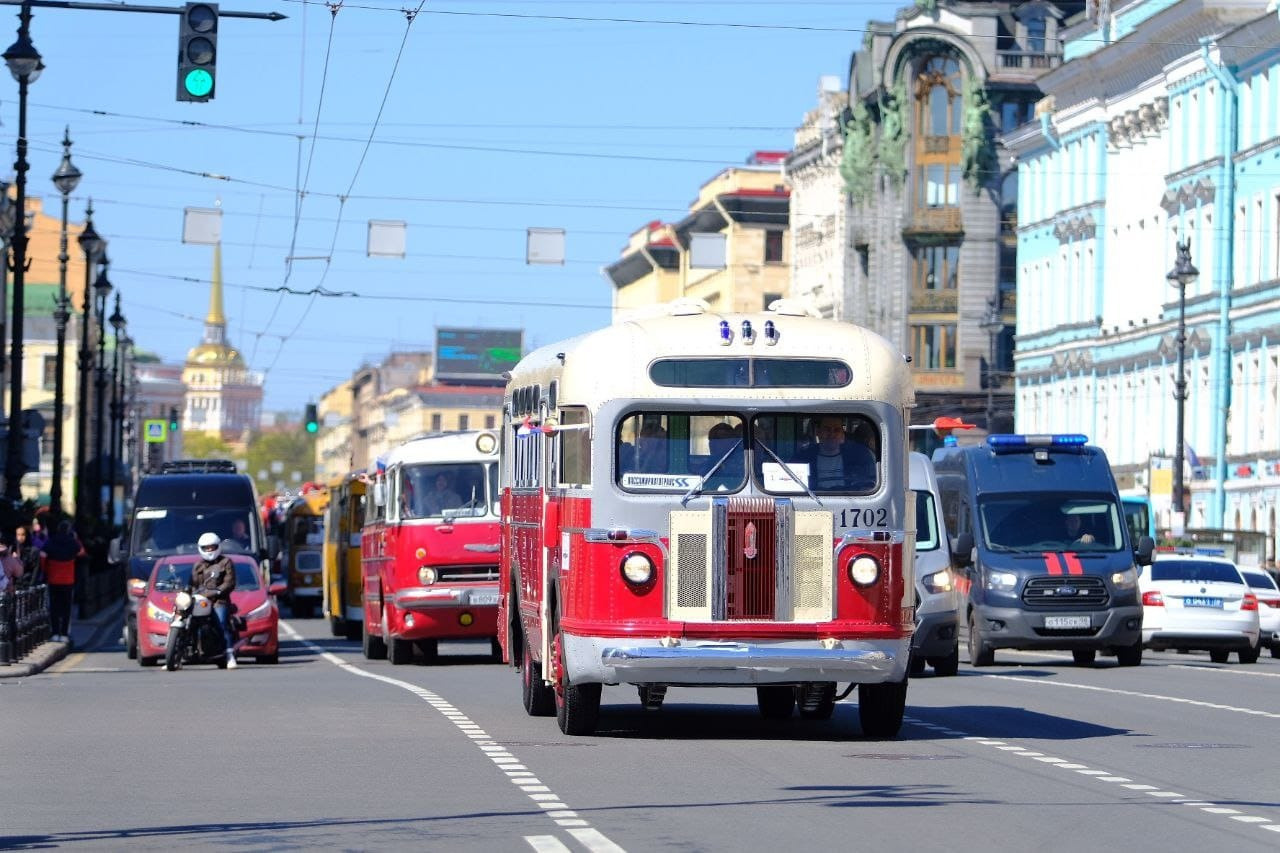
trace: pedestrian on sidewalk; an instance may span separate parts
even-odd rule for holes
[[[58,523],[57,527],[41,551],[43,570],[49,585],[52,640],[65,642],[69,640],[69,629],[75,581],[76,560],[84,554],[84,548],[74,533],[70,519],[64,519]]]
[[[11,552],[7,542],[0,541],[0,594],[11,595],[15,593],[18,580],[24,575],[24,569],[22,562],[15,556]]]
[[[13,549],[14,555],[22,562],[24,570],[24,581],[26,586],[35,586],[43,582],[43,574],[40,568],[40,546],[33,542],[27,526],[20,525],[15,530],[15,541]]]

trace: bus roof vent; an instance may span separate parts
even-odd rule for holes
[[[801,300],[784,298],[775,300],[767,306],[767,310],[782,316],[802,316],[819,317],[818,312],[807,302]]]
[[[682,298],[670,302],[668,306],[668,313],[672,316],[691,316],[705,314],[710,310],[710,306],[705,300],[694,298]]]

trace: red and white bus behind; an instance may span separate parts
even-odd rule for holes
[[[436,656],[439,639],[494,637],[496,630],[498,547],[497,437],[494,433],[473,431],[429,436],[404,443],[387,454],[384,469],[374,478],[361,537],[361,573],[363,588],[363,651],[366,658],[387,658],[394,664],[410,663],[415,645],[429,661]]]
[[[595,730],[603,684],[634,684],[645,707],[659,708],[669,687],[754,687],[760,712],[767,718],[829,718],[837,701],[857,686],[861,729],[870,737],[893,737],[900,728],[905,704],[913,609],[914,504],[908,488],[907,422],[915,398],[905,358],[883,338],[851,324],[813,318],[783,300],[761,314],[711,314],[701,304],[675,303],[664,317],[625,322],[533,351],[513,369],[506,389],[502,438],[502,598],[498,629],[505,659],[521,669],[523,705],[531,715],[557,715],[562,732],[581,735]]]

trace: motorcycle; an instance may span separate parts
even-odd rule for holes
[[[165,669],[171,671],[178,669],[185,663],[215,663],[219,669],[226,669],[228,662],[221,626],[213,609],[213,603],[206,595],[186,589],[176,593],[174,604],[174,616],[170,625],[165,651]],[[233,640],[238,639],[238,620],[233,616],[229,622]]]

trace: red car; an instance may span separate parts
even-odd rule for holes
[[[234,649],[238,662],[252,656],[258,663],[278,663],[278,631],[279,613],[275,596],[285,588],[282,580],[264,587],[260,568],[250,555],[228,554],[236,569],[236,587],[231,596],[237,615],[246,622]],[[145,588],[129,587],[132,593],[142,598],[138,606],[138,662],[143,667],[156,666],[164,656],[176,594],[188,586],[194,564],[201,558],[196,555],[174,555],[163,557],[156,562]]]

